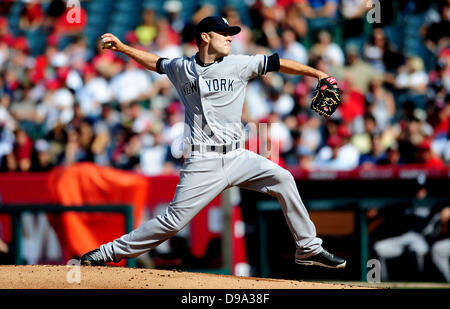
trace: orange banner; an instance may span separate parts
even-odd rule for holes
[[[66,167],[59,167],[52,170],[49,174],[47,180],[47,189],[49,202],[57,204],[70,206],[100,204],[123,204],[133,206],[134,227],[137,227],[141,222],[147,197],[148,183],[145,177],[137,174],[107,167],[100,166],[90,163],[81,163]],[[99,247],[103,243],[108,242],[123,235],[125,224],[123,216],[118,214],[72,213],[65,213],[59,216],[50,216],[50,220],[66,250],[65,257],[70,258],[79,256],[86,252]]]

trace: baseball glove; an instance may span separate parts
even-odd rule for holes
[[[340,92],[335,78],[330,76],[326,78],[320,79],[315,90],[315,93],[311,105],[312,110],[323,116],[327,118],[331,116],[336,110],[340,102]]]

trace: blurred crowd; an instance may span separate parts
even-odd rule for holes
[[[278,52],[281,58],[293,59],[335,76],[341,89],[342,105],[330,119],[319,118],[310,108],[311,97],[317,82],[315,78],[271,73],[254,79],[248,85],[242,123],[279,123],[278,127],[269,125],[269,138],[279,137],[280,165],[310,169],[350,170],[359,167],[371,168],[380,165],[419,164],[431,168],[440,168],[450,163],[450,42],[449,38],[450,4],[449,0],[427,1],[411,0],[381,1],[380,19],[373,23],[368,22],[367,15],[376,13],[367,0],[246,0],[246,12],[249,19],[243,20],[238,9],[231,6],[216,7],[203,0],[189,20],[181,19],[182,1],[164,1],[163,15],[152,8],[143,7],[140,24],[127,32],[123,39],[126,44],[169,58],[192,55],[197,51],[193,34],[194,25],[206,15],[221,14],[232,24],[242,26],[242,32],[233,37],[232,53],[249,54]],[[122,55],[87,43],[83,32],[90,12],[82,5],[80,23],[68,23],[66,3],[62,0],[42,1],[26,0],[20,13],[19,31],[11,32],[9,16],[14,1],[4,1],[0,6],[0,171],[46,171],[57,165],[88,161],[150,175],[174,173],[182,162],[183,106],[166,76],[145,70],[135,62]],[[37,54],[33,53],[27,34],[37,29],[46,34],[44,52]],[[420,27],[415,29],[411,39],[421,48],[409,48],[404,42],[406,36],[395,39],[414,18],[421,20]],[[61,47],[61,39],[68,43]]]

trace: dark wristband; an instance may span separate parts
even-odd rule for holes
[[[164,74],[166,73],[162,70],[161,65],[162,61],[167,59],[169,58],[165,58],[161,57],[157,60],[156,67],[156,71],[160,74]]]
[[[268,57],[267,70],[265,71],[270,72],[274,72],[279,71],[280,67],[280,61],[278,53],[275,53]]]

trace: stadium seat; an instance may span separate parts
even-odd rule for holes
[[[97,12],[100,13],[107,13],[112,11],[114,7],[114,6],[112,2],[96,1],[91,1],[87,7],[88,14],[91,13]]]
[[[148,9],[153,9],[158,15],[163,16],[164,14],[164,2],[166,1],[154,0],[144,0],[142,6],[143,8]],[[183,3],[183,8],[187,3],[185,2],[192,2],[190,1],[182,1]]]
[[[119,24],[110,24],[106,32],[114,33],[113,34],[122,41],[126,40],[125,39],[125,34],[130,30],[129,28]]]
[[[129,30],[134,29],[139,23],[141,19],[139,14],[133,14],[121,12],[116,11],[112,17],[111,18],[110,22],[111,24],[121,26],[128,29]]]
[[[31,31],[27,31],[25,34],[30,50],[32,56],[36,56],[43,53],[45,49],[47,35],[39,29],[38,29]]]
[[[386,37],[390,43],[400,50],[403,48],[403,32],[402,28],[400,24],[391,24],[389,25],[388,25],[383,28],[385,33]]]
[[[433,63],[433,58],[428,52],[426,46],[425,46],[421,37],[418,32],[424,23],[425,19],[425,15],[421,13],[410,13],[404,15],[402,19],[403,21],[403,51],[406,56],[418,56],[422,58],[427,68],[431,67]]]
[[[190,21],[197,7],[197,5],[196,1],[184,1],[186,2],[182,2],[182,9],[180,13],[180,16],[186,21]]]
[[[220,0],[198,0],[198,4],[199,6],[208,5],[208,4],[214,6],[218,11],[222,6],[223,8],[224,1]],[[217,11],[216,10],[216,14],[218,14],[221,12]]]
[[[19,28],[19,17],[14,15],[8,16],[9,28],[11,32],[14,36],[18,36],[21,34],[21,30]]]
[[[88,22],[88,26],[91,26],[97,28],[104,28],[109,22],[109,16],[108,14],[104,14],[94,13],[94,12],[89,14]]]
[[[86,39],[87,44],[91,50],[95,49],[96,47],[96,43],[100,36],[101,35],[107,31],[104,31],[90,27],[91,28],[86,28],[83,33]]]
[[[9,24],[10,30],[14,36],[22,35],[23,33],[20,31],[19,26],[20,13],[22,9],[23,5],[23,3],[18,1],[12,6],[9,14],[8,17]]]
[[[252,26],[251,23],[251,19],[248,12],[248,5],[245,1],[239,0],[224,0],[224,5],[230,6],[234,8],[235,8],[239,15],[242,23],[250,27]]]

